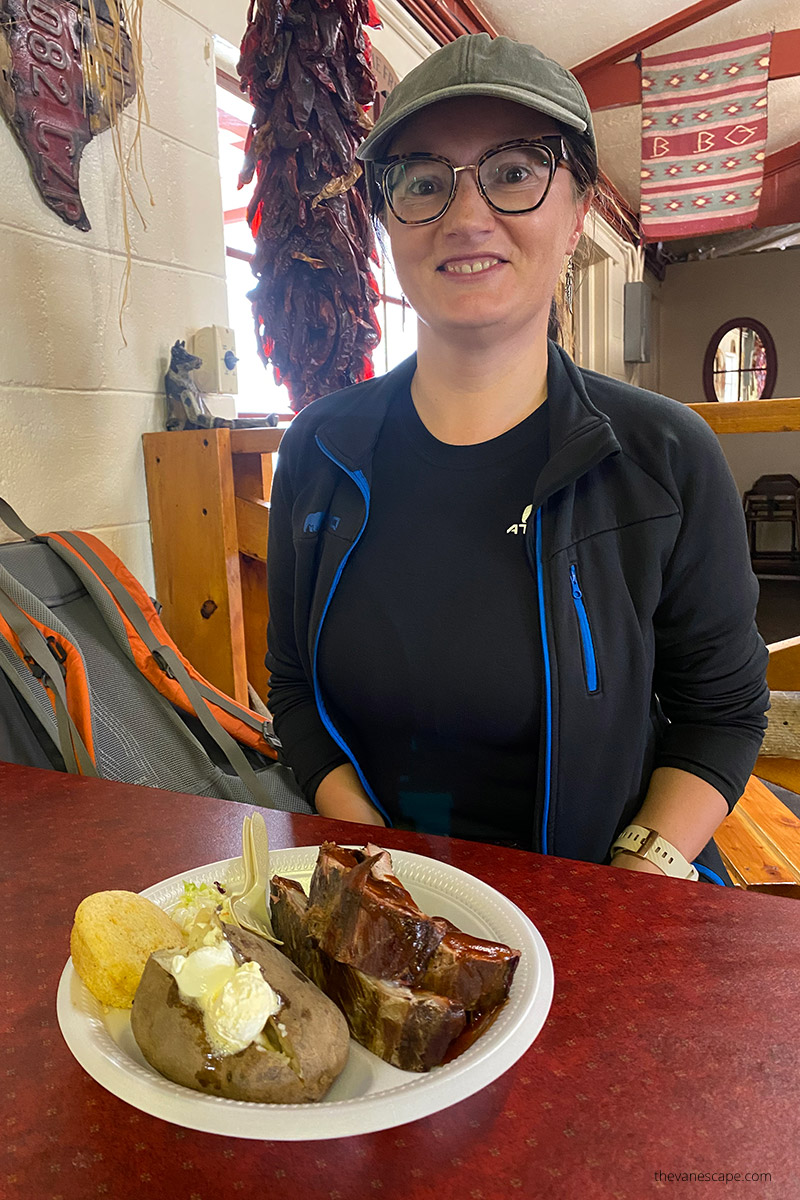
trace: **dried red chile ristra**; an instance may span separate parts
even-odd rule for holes
[[[265,364],[272,361],[276,382],[286,384],[295,413],[316,398],[374,375],[371,354],[381,337],[374,312],[379,296],[369,264],[375,257],[374,239],[355,151],[372,123],[363,111],[375,98],[375,81],[370,68],[370,48],[362,25],[380,25],[371,0],[251,0],[238,68],[242,87],[256,110],[246,142],[240,187],[258,177],[246,217],[256,242],[252,265],[258,283],[248,297],[252,300],[259,353]]]

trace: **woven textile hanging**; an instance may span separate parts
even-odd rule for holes
[[[772,34],[764,34],[724,44],[645,58],[642,62],[642,120],[641,221],[646,240],[653,242],[751,226],[755,222],[761,195],[767,131],[767,88]]]

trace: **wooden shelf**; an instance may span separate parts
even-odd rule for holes
[[[716,434],[725,434],[766,432],[800,432],[800,398],[783,398],[772,400],[762,400],[737,403],[728,402],[691,404],[691,408],[704,418]]]
[[[178,646],[205,678],[244,705],[249,704],[248,682],[265,700],[269,681],[264,662],[268,613],[265,570],[273,460],[287,425],[236,430],[220,429],[147,433],[143,438],[157,596],[163,605],[162,619]]]
[[[249,429],[235,429],[230,431],[230,446],[232,454],[247,453],[271,454],[277,450],[284,433],[289,424],[280,424],[275,427],[261,427]]]

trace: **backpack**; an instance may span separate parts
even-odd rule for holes
[[[180,652],[160,620],[155,602],[119,559],[101,540],[86,532],[64,531],[36,536],[1,498],[0,519],[24,541],[0,545],[0,759],[144,785],[240,801],[297,812],[312,812],[288,768],[278,761],[279,744],[268,718],[236,702],[203,678]]]

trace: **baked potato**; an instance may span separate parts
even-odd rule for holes
[[[209,1041],[200,1007],[183,998],[170,968],[175,951],[156,951],[148,960],[132,1005],[131,1030],[146,1060],[167,1079],[203,1093],[237,1100],[268,1103],[300,1103],[321,1099],[346,1065],[349,1049],[349,1030],[341,1011],[290,960],[266,940],[234,926],[224,926],[224,936],[238,963],[255,962],[282,1003],[278,1012],[267,1019],[262,1035],[244,1049],[227,1055],[216,1052]]]

